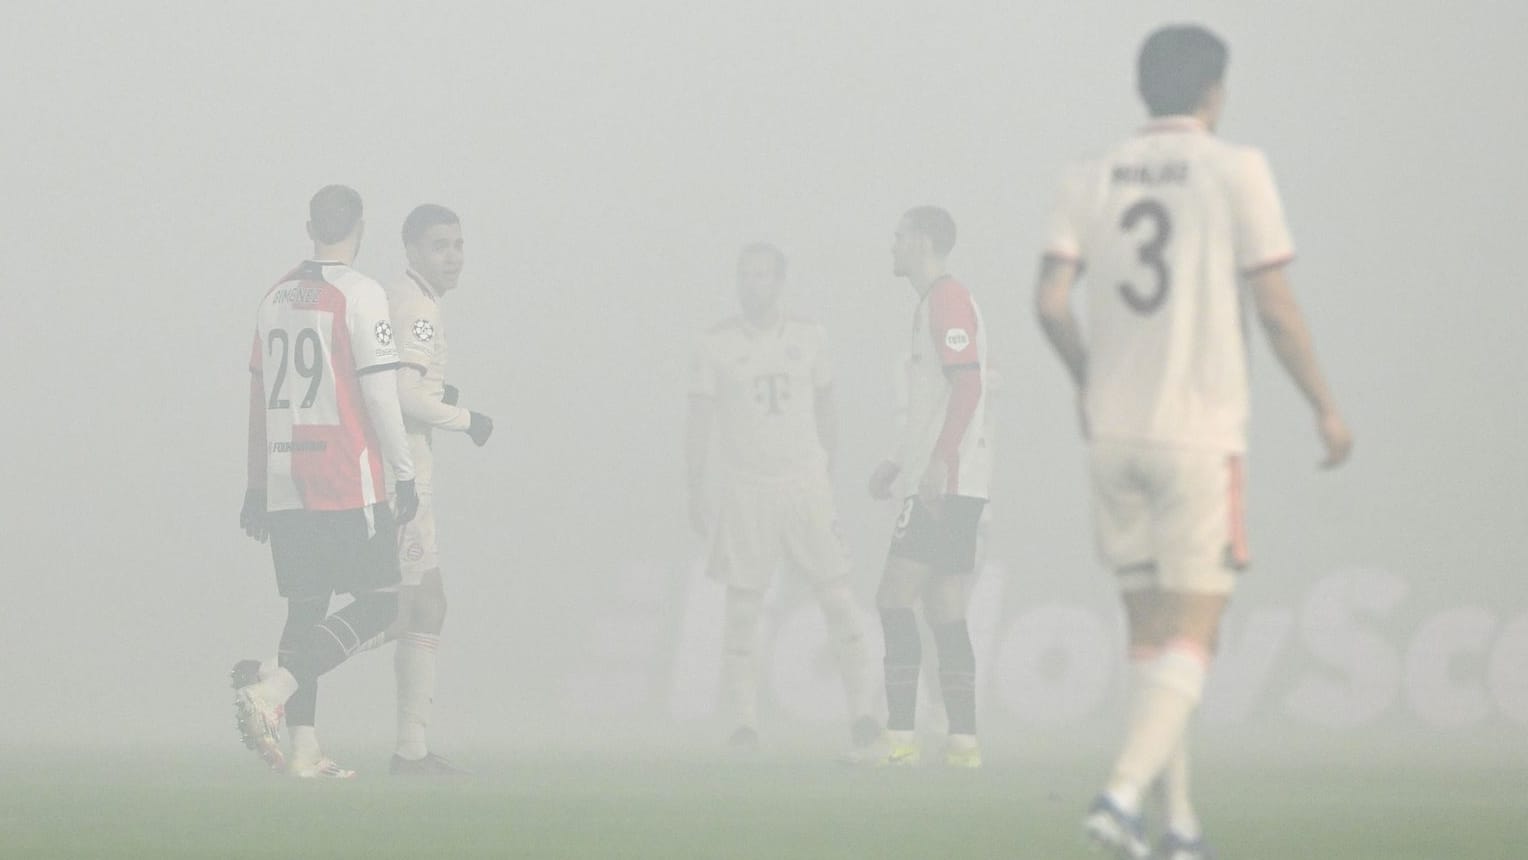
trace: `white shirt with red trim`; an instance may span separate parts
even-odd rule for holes
[[[366,507],[386,500],[382,451],[368,416],[358,380],[361,374],[396,368],[399,354],[383,288],[375,281],[340,263],[304,262],[266,294],[259,306],[250,367],[264,390],[267,498],[268,510],[348,510]]]
[[[948,494],[988,499],[992,468],[992,453],[987,436],[987,337],[978,308],[967,287],[947,275],[935,282],[920,300],[914,314],[908,354],[905,361],[906,421],[897,461],[900,468],[896,491],[899,497],[915,496],[945,425],[951,391],[949,373],[973,369],[981,373],[983,390],[975,411],[958,447],[957,460],[949,472]]]
[[[1089,367],[1086,402],[1093,437],[1144,441],[1239,452],[1247,448],[1248,390],[1242,275],[1292,260],[1293,246],[1269,163],[1261,150],[1221,141],[1193,117],[1170,117],[1158,119],[1099,159],[1073,167],[1066,177],[1045,238],[1045,255],[1080,262],[1086,282]]]
[[[698,340],[691,361],[690,395],[714,400],[722,463],[731,472],[750,477],[776,478],[791,477],[826,468],[826,458],[817,427],[816,395],[833,383],[824,327],[806,320],[787,318],[776,328],[760,331],[739,318],[718,324]]]

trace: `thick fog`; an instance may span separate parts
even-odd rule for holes
[[[736,311],[732,266],[743,243],[774,241],[790,256],[788,305],[828,327],[836,366],[842,447],[833,478],[867,614],[895,510],[866,496],[865,478],[893,443],[893,370],[914,297],[890,272],[891,232],[904,209],[928,202],[949,208],[961,228],[952,266],[982,306],[1002,383],[991,542],[973,606],[984,733],[996,747],[1117,723],[1121,648],[1114,587],[1094,555],[1083,459],[1067,380],[1034,324],[1031,295],[1043,224],[1062,166],[1127,136],[1144,117],[1133,90],[1133,58],[1143,36],[1166,20],[1204,20],[1232,45],[1223,135],[1269,153],[1300,254],[1291,276],[1358,447],[1349,467],[1324,474],[1310,411],[1256,336],[1250,510],[1255,566],[1237,593],[1204,716],[1209,735],[1234,727],[1341,742],[1393,736],[1442,753],[1528,726],[1528,337],[1523,265],[1528,6],[1481,3],[1150,3],[30,4],[9,9],[0,55],[6,73],[3,177],[7,270],[3,642],[6,742],[234,744],[225,673],[235,658],[272,655],[283,617],[268,553],[236,528],[244,486],[248,346],[258,297],[311,249],[303,230],[308,199],[322,184],[348,183],[365,197],[367,231],[356,268],[385,281],[404,267],[398,226],[414,204],[436,202],[460,212],[467,246],[462,286],[442,302],[452,335],[450,379],[499,429],[482,450],[458,434],[437,434],[436,492],[448,611],[432,737],[445,751],[550,738],[573,745],[626,736],[724,738],[714,712],[722,594],[696,572],[703,547],[687,528],[683,455],[687,357],[694,334]],[[840,732],[841,706],[815,606],[786,581],[771,612],[766,726],[776,735]],[[393,670],[386,652],[363,655],[325,679],[319,717],[328,738],[390,738]]]

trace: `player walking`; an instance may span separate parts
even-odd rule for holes
[[[278,724],[284,714],[293,739],[289,772],[302,777],[353,777],[321,753],[314,730],[318,677],[343,662],[363,642],[387,628],[397,614],[396,522],[408,522],[417,507],[412,459],[405,436],[395,376],[398,354],[383,287],[351,268],[363,234],[362,198],[351,188],[328,185],[311,198],[308,230],[315,253],[270,290],[260,303],[251,361],[248,485],[240,520],[247,535],[261,542],[270,541],[279,592],[289,603],[279,648],[278,667],[265,678],[239,686],[235,696],[237,724],[245,744],[274,769],[286,769],[288,760],[279,743]],[[336,592],[353,594],[353,602],[326,618],[331,597]],[[385,462],[396,481],[396,512],[387,505]]]
[[[758,637],[765,594],[781,561],[813,584],[843,679],[855,746],[871,744],[880,734],[880,724],[869,715],[867,647],[847,580],[849,560],[839,533],[829,474],[837,433],[824,328],[786,315],[781,300],[786,274],[786,256],[773,245],[755,244],[741,250],[736,277],[743,316],[720,323],[699,340],[692,362],[687,438],[690,514],[694,530],[713,539],[707,572],[726,586],[723,655],[723,689],[735,728],[728,743],[737,748],[757,747]],[[706,495],[707,460],[713,434],[719,436],[724,479],[712,529]]]
[[[1241,284],[1245,284],[1274,351],[1312,406],[1329,468],[1347,459],[1353,441],[1315,360],[1309,335],[1284,271],[1294,252],[1268,161],[1258,149],[1226,143],[1213,134],[1223,104],[1227,46],[1202,26],[1174,26],[1152,33],[1138,55],[1138,87],[1153,119],[1140,133],[1069,174],[1050,227],[1037,288],[1037,309],[1043,328],[1077,386],[1090,455],[1097,534],[1103,560],[1118,573],[1128,618],[1133,681],[1126,737],[1107,784],[1089,811],[1084,827],[1092,840],[1128,859],[1149,855],[1140,809],[1143,792],[1160,779],[1165,790],[1168,822],[1159,857],[1188,860],[1208,856],[1188,793],[1184,733],[1199,701],[1223,610],[1248,557],[1242,510],[1249,393]],[[1094,286],[1087,296],[1088,340],[1085,345],[1069,305],[1070,292],[1085,268]]]
[[[388,286],[387,292],[399,350],[398,394],[416,477],[419,506],[417,515],[400,529],[399,554],[402,582],[394,659],[397,688],[397,747],[389,768],[394,775],[448,775],[462,771],[429,750],[426,735],[435,686],[435,657],[447,607],[437,552],[433,488],[433,430],[466,432],[477,446],[485,445],[493,429],[492,420],[458,405],[458,389],[445,383],[448,349],[439,301],[457,286],[464,259],[462,230],[458,216],[448,208],[424,203],[406,217],[401,233],[409,265],[403,277]]]
[[[906,279],[918,296],[906,362],[907,417],[898,456],[879,465],[869,482],[874,498],[898,498],[902,503],[877,597],[885,643],[885,686],[889,720],[881,760],[889,764],[916,764],[921,757],[914,724],[923,643],[914,609],[921,601],[937,647],[940,685],[949,731],[944,761],[952,766],[977,767],[981,761],[976,734],[975,659],[965,615],[991,473],[991,453],[985,433],[987,336],[969,289],[948,274],[947,259],[956,241],[956,225],[947,210],[924,205],[906,212],[897,227],[893,249],[894,275]]]

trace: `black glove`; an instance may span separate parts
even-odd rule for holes
[[[240,517],[240,526],[249,537],[261,543],[265,543],[269,534],[267,514],[267,494],[265,489],[247,489],[245,495]]]
[[[395,485],[394,498],[394,505],[395,523],[400,526],[412,520],[418,511],[419,503],[414,479],[397,481]]]
[[[459,398],[459,389],[453,385],[445,384],[442,399],[443,404],[453,406],[457,405]]]
[[[471,412],[471,422],[467,433],[477,447],[485,446],[493,431],[493,420],[487,416],[476,412]]]

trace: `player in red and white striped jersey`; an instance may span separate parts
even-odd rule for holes
[[[938,650],[940,683],[950,733],[945,753],[946,764],[968,767],[980,766],[975,717],[975,661],[966,619],[966,606],[975,565],[982,515],[988,496],[992,465],[985,420],[987,332],[969,289],[948,274],[946,261],[956,241],[956,225],[947,210],[924,205],[905,213],[897,228],[893,252],[895,274],[907,280],[918,296],[906,362],[907,415],[898,456],[880,465],[869,483],[873,497],[899,499],[902,505],[877,598],[883,625],[888,716],[884,760],[894,764],[914,764],[920,756],[915,736],[915,711],[923,646],[914,608],[921,601]]]
[[[1139,133],[1069,174],[1049,229],[1036,297],[1043,327],[1077,384],[1090,445],[1098,542],[1105,561],[1118,573],[1130,626],[1133,690],[1126,740],[1107,786],[1086,819],[1088,835],[1127,858],[1148,853],[1140,814],[1142,793],[1160,779],[1167,795],[1167,835],[1157,857],[1196,860],[1208,855],[1188,796],[1183,732],[1199,700],[1224,607],[1247,560],[1242,517],[1242,467],[1248,412],[1244,295],[1251,298],[1276,354],[1315,410],[1328,467],[1343,463],[1353,442],[1314,358],[1310,338],[1283,271],[1294,252],[1273,177],[1262,152],[1216,138],[1227,49],[1218,37],[1199,26],[1159,29],[1144,44],[1138,60],[1139,89],[1154,119]],[[1085,344],[1070,307],[1070,292],[1084,271],[1093,286],[1087,293],[1088,338]]]
[[[260,303],[252,360],[248,486],[240,524],[253,539],[270,542],[279,591],[289,604],[279,649],[279,667],[262,679],[243,677],[234,702],[244,742],[275,769],[287,765],[276,731],[283,712],[292,736],[291,772],[300,776],[352,776],[322,755],[313,728],[317,677],[345,660],[363,642],[384,630],[396,617],[399,574],[395,547],[397,522],[407,522],[417,506],[412,463],[396,390],[397,349],[382,286],[351,268],[363,234],[362,201],[353,189],[329,185],[312,197],[308,230],[315,252],[267,293]],[[333,593],[352,593],[354,601],[326,618]],[[387,505],[385,465],[396,480],[396,512]]]

